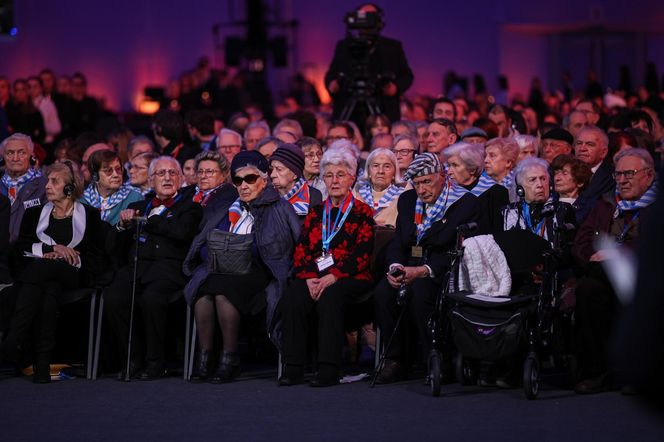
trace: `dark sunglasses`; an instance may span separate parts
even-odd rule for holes
[[[234,185],[240,187],[238,186],[242,185],[243,181],[251,185],[255,183],[258,179],[260,176],[257,174],[249,174],[243,177],[238,176],[234,176],[232,180]]]

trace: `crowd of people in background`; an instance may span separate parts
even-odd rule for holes
[[[164,376],[166,368],[167,309],[172,300],[183,296],[193,310],[198,329],[198,348],[192,381],[229,382],[240,374],[239,338],[241,318],[265,311],[264,329],[283,356],[285,366],[280,385],[300,384],[315,341],[317,370],[312,386],[337,384],[344,341],[366,354],[375,352],[375,325],[387,336],[395,333],[396,293],[404,282],[415,292],[410,308],[420,344],[426,341],[426,320],[447,267],[443,254],[453,246],[453,226],[476,220],[480,234],[521,228],[550,241],[553,235],[546,204],[556,203],[555,216],[575,229],[568,241],[565,287],[577,295],[565,308],[575,311],[579,375],[576,392],[595,393],[611,387],[607,345],[618,304],[601,264],[608,256],[594,241],[601,231],[614,238],[619,246],[637,250],[641,228],[655,197],[662,150],[664,103],[657,84],[605,94],[593,83],[582,93],[570,89],[548,92],[535,79],[528,97],[489,96],[481,78],[476,78],[473,96],[448,77],[446,96],[400,98],[400,119],[393,121],[380,112],[360,122],[334,121],[312,85],[299,75],[291,90],[271,108],[256,104],[242,76],[214,70],[206,60],[168,85],[159,111],[150,119],[150,127],[131,127],[131,121],[108,111],[88,93],[84,74],[57,75],[49,69],[24,79],[0,78],[0,151],[3,162],[0,202],[0,251],[2,359],[33,364],[35,382],[49,382],[58,307],[63,292],[78,287],[104,286],[106,332],[103,342],[113,351],[108,365],[120,371],[127,349],[132,282],[138,285],[137,347],[127,375],[149,380]],[[217,232],[254,238],[247,267],[238,273],[221,273],[215,266],[227,266],[215,249]],[[373,289],[376,309],[354,332],[345,329],[345,311]],[[405,378],[410,370],[401,345],[393,346],[378,382],[390,383]],[[375,226],[395,226],[396,232],[378,273],[372,268]],[[222,343],[215,345],[215,328],[221,329]],[[138,256],[138,277],[132,273],[134,255]]]

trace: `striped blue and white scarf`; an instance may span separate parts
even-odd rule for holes
[[[42,172],[38,169],[31,168],[24,174],[16,179],[12,179],[6,172],[2,177],[2,182],[8,191],[8,198],[10,199],[10,203],[13,204],[18,194],[23,186],[27,183],[37,178],[42,176]]]
[[[415,213],[415,217],[414,221],[417,229],[417,242],[418,244],[432,224],[442,219],[449,208],[451,206],[465,194],[468,193],[468,190],[449,181],[433,206],[427,209],[425,208],[425,204],[418,198],[416,202]]]
[[[486,174],[485,170],[480,176],[476,184],[472,189],[468,191],[477,197],[478,197],[494,185],[496,184],[496,181],[494,180]]]
[[[297,215],[303,216],[308,214],[309,211],[310,199],[309,185],[305,179],[301,177],[294,184],[291,190],[285,195],[283,197],[286,201],[290,202],[294,209]]]
[[[624,211],[631,211],[647,207],[653,203],[657,196],[657,180],[653,180],[653,182],[646,192],[636,201],[621,200],[618,188],[616,188],[616,195],[617,205],[613,217],[616,218]]]
[[[508,173],[498,184],[499,184],[508,189],[512,187],[513,182],[514,182],[515,171],[514,169]]]
[[[392,201],[402,193],[405,189],[405,187],[398,186],[394,184],[391,185],[378,202],[374,202],[371,183],[367,182],[359,186],[358,191],[364,202],[374,210],[374,217],[382,210],[390,205]]]
[[[130,193],[134,191],[134,188],[128,183],[123,184],[120,188],[109,197],[105,204],[102,205],[103,201],[94,183],[91,183],[85,190],[82,197],[83,201],[90,206],[99,209],[102,221],[107,221],[111,209],[120,203],[129,196]]]

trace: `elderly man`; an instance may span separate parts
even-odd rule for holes
[[[480,216],[479,204],[476,197],[447,179],[437,155],[430,153],[417,155],[406,172],[406,178],[412,182],[414,189],[405,192],[399,197],[396,233],[386,252],[386,262],[390,264],[388,272],[375,289],[375,299],[377,323],[388,340],[394,335],[383,370],[377,380],[381,383],[391,383],[405,378],[407,371],[405,367],[407,343],[403,341],[403,329],[395,328],[400,302],[398,295],[401,287],[407,289],[408,297],[406,308],[418,332],[419,341],[429,350],[427,322],[433,308],[436,295],[440,290],[449,262],[446,252],[455,246],[456,228],[465,223],[477,221]]]
[[[269,160],[270,168],[270,176],[273,185],[282,197],[292,205],[301,222],[302,222],[311,209],[322,202],[322,197],[321,192],[314,188],[309,186],[303,175],[305,164],[305,157],[303,151],[299,146],[292,144],[284,143],[274,151]]]
[[[138,251],[131,250],[130,263],[119,269],[112,284],[104,293],[105,313],[115,345],[126,355],[129,327],[133,273],[132,261],[135,252],[138,257],[138,268],[136,284],[136,303],[141,321],[136,323],[144,326],[145,350],[144,358],[133,350],[134,357],[132,371],[143,366],[143,371],[138,374],[140,380],[151,380],[159,378],[165,374],[165,340],[168,305],[176,293],[184,287],[186,281],[182,269],[182,264],[202,217],[202,209],[200,205],[179,192],[182,179],[182,170],[177,160],[168,156],[161,156],[151,162],[149,170],[150,181],[156,195],[152,200],[135,202],[121,212],[119,221],[111,231],[108,239],[116,248],[116,253],[124,246],[136,247],[132,236],[138,233]],[[140,216],[147,216],[147,221],[136,231],[138,223],[135,219]]]
[[[597,200],[605,193],[614,188],[615,182],[612,177],[613,166],[607,157],[608,151],[608,138],[602,129],[595,126],[587,126],[579,132],[576,138],[574,147],[576,157],[585,163],[591,168],[593,175],[589,184],[579,196],[576,202],[577,210],[577,221],[580,225],[589,214]]]
[[[571,133],[573,137],[576,137],[581,130],[585,127],[589,125],[588,117],[583,112],[574,110],[569,115],[565,120],[565,129]]]
[[[551,164],[558,155],[569,154],[572,152],[572,146],[574,139],[570,133],[564,129],[557,127],[546,132],[541,138],[541,143],[540,154],[541,158]]]
[[[34,150],[34,145],[30,137],[24,134],[16,133],[3,141],[0,145],[0,152],[5,164],[5,172],[0,181],[0,192],[8,198],[11,204],[9,227],[10,237],[10,243],[14,242],[18,237],[20,226],[25,210],[31,207],[38,206],[45,202],[45,186],[47,181],[38,169],[33,168],[34,160],[33,156]]]
[[[456,121],[456,107],[453,101],[447,98],[442,97],[437,99],[434,103],[432,113],[432,119],[444,118],[452,121]]]
[[[615,158],[615,169],[613,173],[617,186],[615,193],[607,193],[598,201],[581,227],[575,240],[573,251],[575,258],[584,270],[584,276],[578,281],[576,291],[576,326],[579,362],[582,380],[575,386],[575,392],[583,394],[605,391],[609,385],[608,343],[615,317],[615,310],[618,306],[616,296],[601,264],[608,256],[608,251],[599,249],[596,239],[599,234],[604,234],[614,239],[619,249],[629,249],[636,252],[641,242],[640,232],[650,213],[650,206],[656,198],[655,172],[653,159],[645,149],[630,148],[619,153]]]
[[[458,135],[456,131],[456,126],[452,120],[442,118],[433,120],[428,126],[426,138],[426,151],[438,155],[446,148],[457,141]]]
[[[236,154],[240,152],[242,148],[242,136],[234,130],[222,128],[217,139],[217,148],[218,152],[225,156],[228,162],[231,163]]]
[[[261,121],[250,122],[244,132],[244,142],[247,150],[254,150],[258,142],[262,139],[270,135],[270,130],[269,126],[266,122],[261,120]]]

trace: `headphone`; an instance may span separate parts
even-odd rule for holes
[[[95,164],[92,160],[93,155],[91,155],[87,162],[88,170],[89,170],[92,182],[97,183],[99,182],[99,170],[97,170],[97,168]]]
[[[75,173],[72,165],[70,161],[68,160],[63,161],[63,162],[68,168],[70,172],[71,178],[71,182],[67,183],[63,188],[63,192],[66,198],[72,196],[75,190],[75,184],[74,186],[75,178]]]

